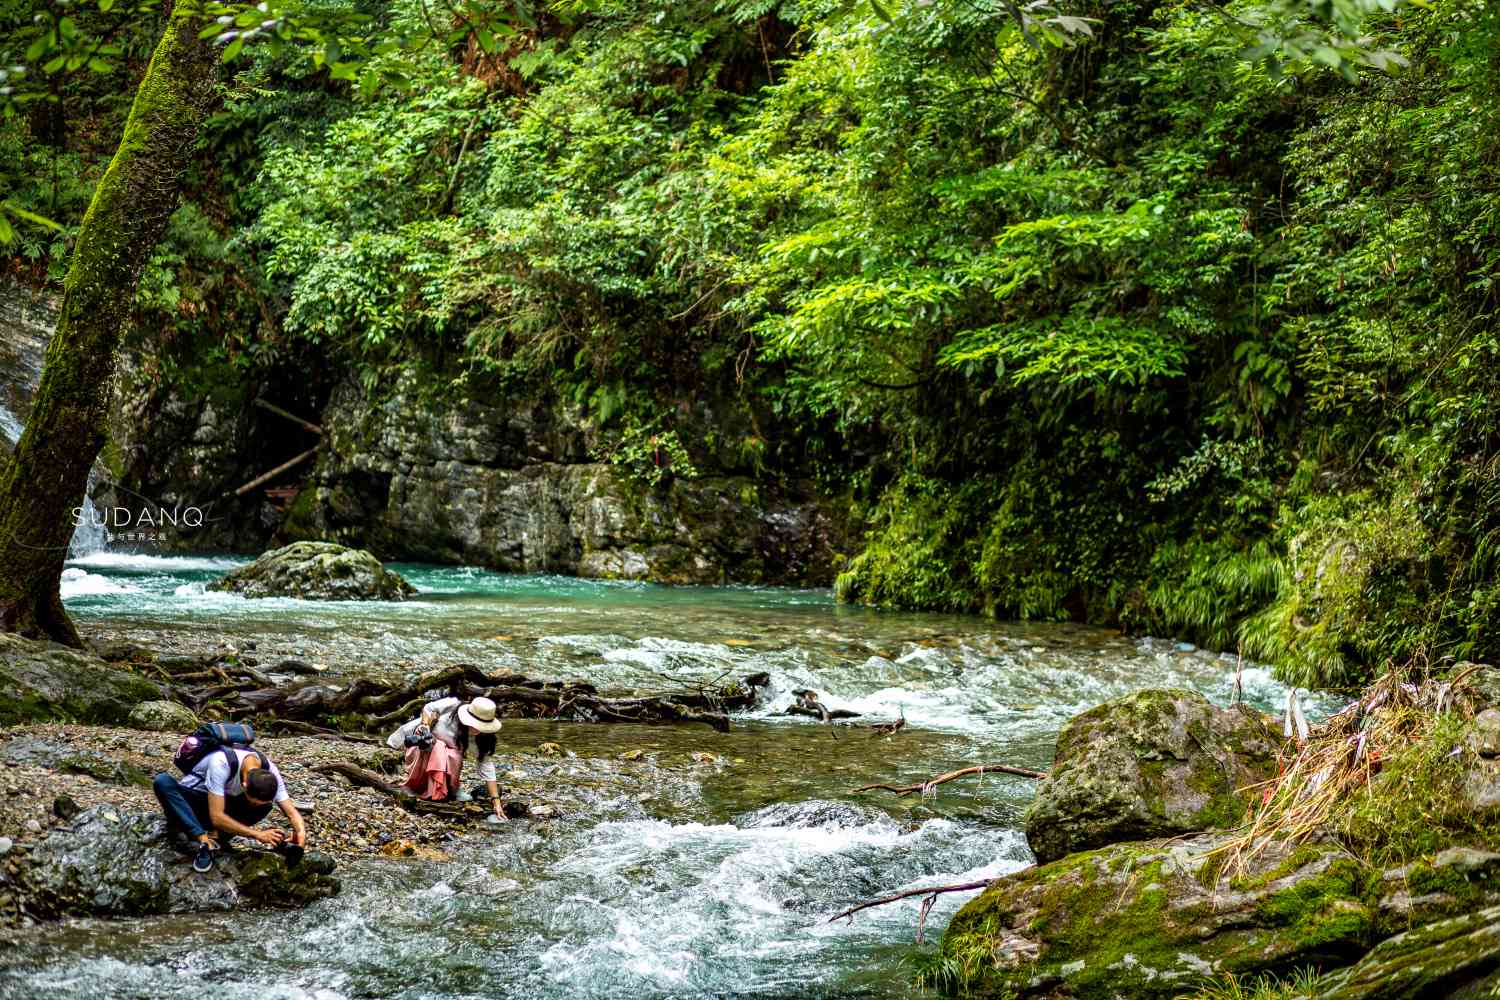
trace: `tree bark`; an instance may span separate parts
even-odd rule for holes
[[[214,92],[218,59],[210,43],[198,39],[199,24],[190,4],[180,4],[174,10],[139,87],[116,152],[89,205],[71,257],[57,329],[49,345],[32,413],[10,462],[0,470],[0,630],[81,646],[80,638],[61,602],[58,584],[75,524],[74,511],[82,507],[90,469],[101,448],[117,351],[130,318],[138,277],[176,207],[182,176]]]

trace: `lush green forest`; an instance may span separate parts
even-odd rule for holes
[[[1041,10],[1024,30],[1009,4],[949,0],[856,6],[776,0],[579,5],[561,2],[497,38],[485,31],[438,33],[427,47],[369,55],[381,81],[305,49],[238,48],[171,223],[136,294],[137,334],[160,341],[155,377],[194,383],[350,365],[372,386],[406,369],[444,390],[496,395],[542,389],[615,431],[621,462],[665,453],[678,476],[705,464],[766,477],[807,476],[850,504],[865,532],[836,588],[847,601],[1038,619],[1073,619],[1180,637],[1272,662],[1298,684],[1351,684],[1389,660],[1496,657],[1500,617],[1495,284],[1500,266],[1500,11],[1477,0],[1435,0],[1366,19],[1362,66],[1315,45],[1301,58],[1256,58],[1251,4],[1099,2]],[[163,22],[160,13],[98,3],[77,10],[12,0],[1,61],[25,66],[36,26],[98,38],[93,52],[47,59],[47,98],[10,106],[0,126],[0,197],[10,208],[7,270],[22,283],[54,286]],[[689,391],[736,400],[747,432],[679,426],[670,401]],[[404,0],[376,13],[396,25],[434,16]]]

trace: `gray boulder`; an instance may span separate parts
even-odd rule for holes
[[[185,706],[175,702],[160,700],[151,700],[137,705],[130,713],[128,719],[129,725],[135,728],[154,731],[189,733],[199,725],[198,717]]]
[[[7,870],[2,888],[19,899],[28,914],[43,919],[77,916],[133,917],[157,914],[231,910],[246,907],[299,907],[337,894],[341,885],[332,875],[333,862],[325,855],[309,851],[298,865],[288,865],[279,854],[258,850],[241,850],[221,856],[209,874],[193,873],[188,856],[172,849],[167,842],[165,821],[160,814],[127,811],[105,805],[86,810],[39,842],[13,875]]]
[[[66,721],[99,724],[123,724],[134,705],[163,696],[159,686],[141,677],[112,667],[93,655],[55,643],[32,641],[12,634],[0,633],[0,725],[13,725],[41,721]]]
[[[413,586],[396,574],[389,571],[369,552],[326,542],[302,541],[265,553],[251,564],[238,568],[209,586],[210,590],[234,592],[247,597],[287,597],[316,600],[401,600],[417,592]]]
[[[1264,716],[1244,706],[1221,710],[1193,691],[1172,689],[1143,691],[1108,702],[1072,719],[1059,736],[1054,766],[1041,782],[1024,824],[1028,840],[1040,863],[1117,842],[1182,834],[1236,825],[1245,814],[1246,802],[1236,790],[1274,776],[1279,736]]]

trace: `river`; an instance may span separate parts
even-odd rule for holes
[[[1115,695],[1150,686],[1190,686],[1223,704],[1235,697],[1235,660],[1174,643],[1070,625],[996,623],[973,617],[894,613],[836,605],[826,592],[746,588],[675,588],[427,566],[396,566],[422,593],[399,605],[244,599],[204,592],[203,585],[240,560],[98,554],[72,562],[63,584],[66,603],[83,625],[147,643],[255,640],[264,663],[281,654],[393,672],[461,660],[542,678],[587,679],[607,690],[658,690],[765,670],[773,677],[769,698],[722,735],[702,727],[598,726],[509,721],[502,733],[502,762],[522,763],[504,751],[560,743],[556,781],[644,749],[641,769],[697,751],[715,753],[718,763],[690,770],[664,768],[650,792],[600,791],[590,812],[541,827],[522,822],[458,843],[449,862],[362,862],[344,867],[344,894],[301,912],[83,923],[26,935],[0,958],[0,994],[8,996],[338,1000],[344,998],[601,997],[909,997],[917,901],[870,910],[832,925],[826,918],[855,902],[906,888],[991,877],[1030,863],[1019,821],[1033,790],[1029,780],[997,776],[949,783],[929,799],[850,791],[870,782],[906,783],[965,764],[994,761],[1046,768],[1056,732],[1071,715]],[[909,724],[889,739],[780,714],[798,687],[819,689],[827,704]],[[1270,709],[1286,694],[1260,666],[1248,666],[1237,676],[1249,701]],[[969,894],[948,894],[928,919],[929,942]]]

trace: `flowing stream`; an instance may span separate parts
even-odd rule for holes
[[[32,934],[0,954],[0,994],[55,997],[398,998],[538,997],[900,997],[909,995],[917,901],[861,912],[852,922],[827,923],[828,916],[856,902],[905,888],[990,877],[1031,861],[1019,824],[1033,784],[1005,776],[949,783],[930,800],[850,791],[869,782],[903,783],[982,760],[1047,767],[1056,731],[1070,716],[1111,696],[1148,686],[1190,686],[1225,704],[1236,689],[1236,662],[1184,646],[1077,626],[997,623],[969,617],[889,613],[837,606],[825,592],[740,588],[675,588],[418,566],[396,566],[422,593],[400,605],[244,600],[202,588],[238,560],[99,554],[70,563],[64,596],[78,618],[147,643],[203,633],[257,641],[263,663],[280,654],[395,671],[460,659],[543,678],[589,679],[606,690],[658,690],[767,670],[773,681],[767,702],[720,735],[702,727],[655,727],[507,722],[501,750],[560,743],[555,779],[616,764],[622,752],[644,748],[645,783],[597,793],[592,811],[541,827],[520,823],[460,842],[448,862],[363,862],[344,867],[344,895],[301,912],[83,923]],[[795,688],[824,691],[827,704],[909,723],[892,739],[781,715]],[[1247,667],[1238,678],[1249,701],[1271,708],[1285,693],[1260,667]],[[935,937],[967,895],[942,896],[927,924]],[[696,751],[712,751],[720,763],[694,769],[656,767]]]

